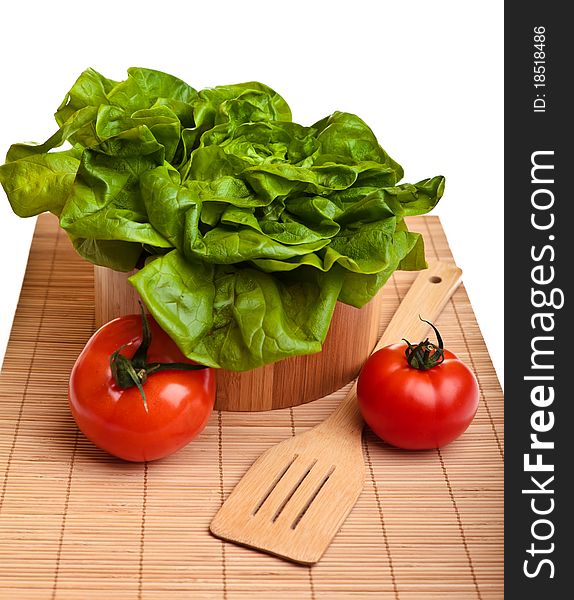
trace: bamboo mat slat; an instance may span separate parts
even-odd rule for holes
[[[114,459],[91,445],[76,428],[67,406],[67,381],[72,365],[94,328],[93,269],[76,255],[54,217],[40,216],[0,381],[0,598],[38,599],[270,599],[309,599],[340,600],[370,598],[399,600],[468,599],[485,600],[503,598],[503,404],[502,393],[464,287],[458,290],[437,322],[448,347],[473,368],[480,382],[481,404],[471,427],[460,439],[439,451],[405,452],[387,446],[367,430],[363,438],[367,471],[366,486],[357,504],[320,563],[309,569],[211,538],[207,524],[254,459],[272,445],[325,419],[347,390],[297,408],[261,413],[215,413],[201,436],[177,454],[154,464],[130,464]],[[411,218],[409,227],[424,234],[428,258],[452,258],[438,217]],[[400,271],[384,288],[383,330],[416,275]]]

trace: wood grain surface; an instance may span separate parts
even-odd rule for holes
[[[387,446],[366,429],[363,440],[368,477],[361,497],[319,564],[312,567],[300,566],[216,539],[208,533],[209,522],[251,463],[269,447],[324,420],[344,396],[346,390],[298,407],[260,413],[215,412],[201,436],[177,454],[156,463],[126,464],[95,448],[77,430],[67,407],[67,378],[75,360],[94,328],[93,268],[77,257],[52,216],[41,216],[38,225],[0,381],[0,599],[156,599],[362,599],[503,599],[503,396],[464,287],[460,287],[437,321],[447,346],[476,371],[481,389],[480,408],[470,428],[460,439],[439,451],[405,452]],[[437,217],[418,217],[409,221],[411,229],[425,234],[428,258],[450,259],[451,253]],[[383,289],[382,330],[417,274],[400,272]]]

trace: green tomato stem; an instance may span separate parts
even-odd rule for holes
[[[412,344],[407,340],[403,338],[407,345],[405,353],[409,366],[419,370],[428,370],[441,364],[444,360],[444,350],[443,341],[437,328],[431,323],[419,316],[420,320],[431,326],[437,337],[437,344],[433,344],[427,337],[424,341],[417,344]]]
[[[181,363],[175,362],[171,363],[147,362],[147,355],[152,339],[150,326],[142,303],[140,302],[142,325],[142,341],[131,359],[120,353],[126,346],[122,346],[112,353],[110,357],[110,366],[112,375],[115,382],[120,388],[127,389],[136,386],[141,394],[146,412],[148,412],[147,400],[143,386],[150,374],[166,370],[199,370],[207,368],[206,366],[187,363]]]

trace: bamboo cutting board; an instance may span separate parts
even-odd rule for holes
[[[309,569],[215,539],[208,532],[209,521],[251,463],[267,448],[322,421],[332,411],[347,389],[304,406],[263,413],[214,412],[208,426],[197,440],[171,458],[144,465],[123,463],[94,448],[77,430],[68,411],[66,395],[67,378],[75,359],[93,330],[93,268],[77,257],[55,219],[45,214],[39,219],[0,382],[0,598],[123,599],[348,599],[369,597],[379,599],[485,599],[503,598],[503,402],[501,390],[464,289],[460,287],[437,323],[448,347],[475,369],[481,387],[481,402],[476,418],[464,436],[444,449],[426,452],[405,452],[388,447],[367,431],[363,437],[368,479],[362,496],[320,563]],[[429,258],[449,259],[452,255],[437,217],[420,217],[409,220],[410,228],[424,234]],[[416,274],[400,272],[385,286],[381,329],[387,323]]]

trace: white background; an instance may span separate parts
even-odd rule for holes
[[[304,1],[276,2],[224,0],[155,2],[107,1],[86,4],[76,1],[7,3],[2,10],[0,105],[0,154],[3,158],[10,144],[17,141],[44,141],[57,129],[52,115],[80,72],[90,66],[113,79],[124,80],[128,66],[156,68],[180,77],[196,88],[253,80],[265,82],[287,98],[295,121],[307,125],[338,109],[361,115],[374,131],[383,147],[405,168],[405,181],[412,182],[441,173],[447,177],[446,193],[434,213],[440,216],[455,258],[464,271],[464,281],[497,372],[502,380],[503,356],[503,2],[493,0],[471,3],[456,1]],[[0,304],[0,361],[4,350],[17,301],[33,228],[33,220],[15,218],[0,188],[0,256],[2,260]]]

